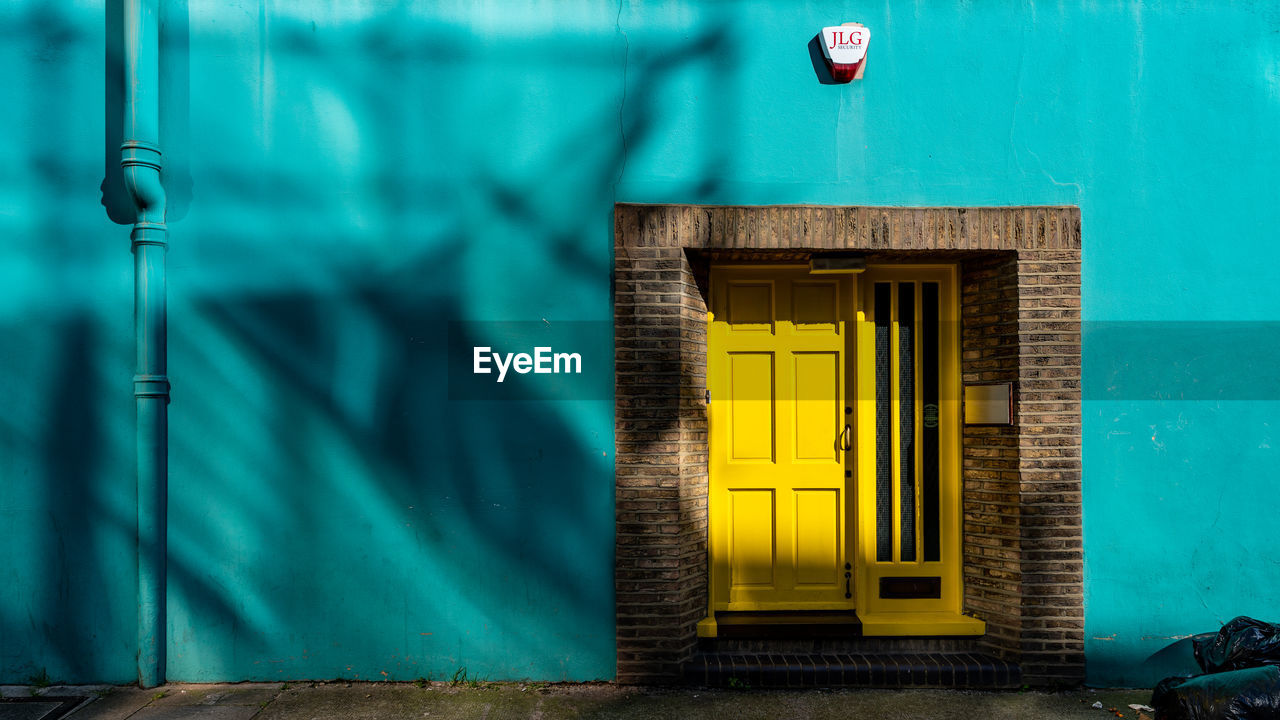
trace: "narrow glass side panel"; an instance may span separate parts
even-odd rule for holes
[[[916,559],[915,424],[916,403],[915,392],[915,283],[905,282],[898,284],[899,430],[900,561],[913,563]]]
[[[940,295],[938,283],[926,282],[922,284],[921,313],[921,355],[922,371],[921,388],[922,414],[921,447],[922,537],[924,562],[940,562],[939,430],[939,382],[940,378],[939,357],[939,305]]]
[[[876,283],[874,287],[874,325],[876,441],[876,561],[887,562],[892,560],[892,463],[891,386],[891,359],[890,355],[891,327],[891,283]]]

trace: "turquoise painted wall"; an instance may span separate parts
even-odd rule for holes
[[[446,360],[450,323],[466,342],[502,342],[496,321],[544,321],[557,344],[609,362],[611,207],[616,202],[781,203],[917,205],[1079,204],[1084,219],[1086,650],[1093,684],[1147,684],[1169,668],[1147,658],[1176,639],[1245,613],[1280,621],[1280,557],[1265,509],[1277,474],[1271,427],[1280,393],[1265,375],[1277,345],[1280,200],[1280,10],[1257,3],[920,3],[282,2],[170,2],[165,6],[162,128],[170,206],[171,378],[170,678],[176,680],[451,676],[459,667],[488,678],[594,679],[613,676],[612,404],[598,392],[609,371],[560,387],[530,383],[495,402],[451,398]],[[0,118],[0,529],[0,681],[20,681],[43,670],[56,680],[134,679],[132,297],[127,208],[118,178],[120,1],[56,3],[16,0],[0,8],[0,49],[10,107]],[[874,32],[865,79],[847,87],[818,84],[805,46],[824,23],[861,20]]]

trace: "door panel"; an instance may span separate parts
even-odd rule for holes
[[[851,510],[840,437],[847,419],[844,412],[847,317],[854,303],[851,277],[813,278],[802,268],[714,268],[712,275],[712,301],[708,331],[710,533],[713,607],[722,610],[759,610],[852,608],[852,595],[846,591],[844,564],[851,560],[845,524]]]
[[[838,446],[831,438],[838,438],[841,426],[841,399],[839,395],[841,370],[839,352],[797,353],[793,355],[794,401],[791,406],[794,412],[794,461],[838,462]]]
[[[729,416],[732,460],[737,462],[752,461],[772,462],[775,448],[775,410],[773,398],[774,358],[772,353],[729,353]]]
[[[731,332],[773,332],[773,284],[769,282],[733,282],[727,288],[727,297],[725,317]]]
[[[953,268],[871,268],[863,275],[862,318],[858,330],[858,485],[859,505],[858,614],[940,612],[959,613],[962,594],[959,531],[959,424],[958,319]]]
[[[839,582],[840,547],[841,493],[837,490],[797,490],[793,496],[796,514],[794,526],[795,534],[795,550],[796,584],[801,585],[835,587]]]
[[[770,490],[745,490],[739,489],[728,492],[730,508],[730,583],[735,588],[751,587],[765,589],[774,589],[775,546],[773,533],[762,530],[774,527],[774,492]]]
[[[796,331],[804,331],[835,332],[839,314],[837,285],[832,282],[813,283],[809,282],[795,281],[792,285],[792,322]]]

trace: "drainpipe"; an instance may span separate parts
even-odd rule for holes
[[[124,108],[124,136],[121,162],[125,183],[137,214],[131,236],[135,265],[135,301],[136,373],[134,377],[137,448],[138,653],[137,660],[139,684],[146,689],[165,683],[167,512],[167,410],[169,387],[166,371],[166,257],[165,194],[160,180],[158,53],[158,0],[124,0],[124,13],[126,93]]]

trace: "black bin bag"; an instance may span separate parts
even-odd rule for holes
[[[1154,690],[1152,700],[1156,720],[1274,720],[1280,717],[1280,667],[1265,665],[1258,667],[1207,674],[1188,679],[1170,678],[1161,681]]]
[[[1194,653],[1197,662],[1206,673],[1213,673],[1269,665],[1280,665],[1280,625],[1265,622],[1242,616],[1229,621],[1218,633],[1196,636],[1193,641]]]
[[[1157,720],[1280,720],[1280,662],[1280,626],[1242,616],[1229,621],[1219,632],[1193,636],[1192,643],[1196,663],[1208,674],[1188,679],[1176,677],[1163,679],[1154,689],[1151,704],[1155,710]]]

